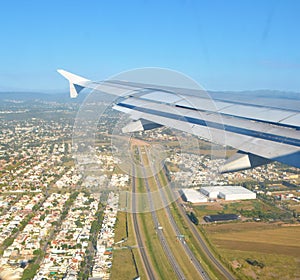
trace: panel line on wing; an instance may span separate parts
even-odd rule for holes
[[[300,140],[293,138],[288,137],[264,132],[260,131],[256,131],[251,129],[239,127],[231,125],[219,123],[187,116],[179,115],[173,113],[165,112],[160,111],[152,109],[140,107],[133,105],[123,103],[119,103],[116,105],[123,107],[133,110],[161,116],[169,118],[183,121],[203,126],[211,127],[217,129],[228,131],[234,133],[262,139],[271,141],[279,143],[282,143],[298,147],[300,147]]]

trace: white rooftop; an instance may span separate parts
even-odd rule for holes
[[[184,195],[187,201],[192,203],[207,202],[207,197],[203,195],[198,191],[193,189],[181,189],[180,193]]]
[[[242,199],[252,199],[256,197],[256,194],[249,190],[241,186],[211,186],[207,187],[202,187],[200,191],[206,195],[210,197],[214,197],[221,196],[225,198],[229,198],[229,197],[233,198],[235,195],[235,199],[241,198]]]
[[[208,187],[202,187],[201,189],[205,190],[208,192],[221,192],[225,194],[248,194],[252,193],[251,191],[241,186],[210,186]]]

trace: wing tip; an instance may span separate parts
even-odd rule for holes
[[[91,80],[89,80],[85,78],[74,74],[65,70],[61,69],[57,69],[57,72],[60,74],[69,81],[70,95],[71,98],[75,98],[77,97],[79,92],[86,87],[86,84]]]

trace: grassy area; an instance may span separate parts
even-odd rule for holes
[[[154,228],[152,218],[150,213],[144,213],[140,215],[141,226],[145,240],[145,244],[154,267],[160,279],[170,279],[175,277],[174,273],[162,249]],[[164,236],[168,243],[173,254],[184,273],[187,279],[195,279],[197,272],[187,256],[186,255],[181,244],[171,226],[165,210],[164,208],[156,212],[160,224],[163,228]],[[223,274],[222,276],[208,260],[206,256],[202,251],[198,243],[190,231],[186,222],[179,212],[174,202],[170,207],[176,222],[180,229],[181,233],[185,235],[186,242],[189,242],[189,246],[194,253],[197,259],[200,261],[211,278],[224,279]],[[161,183],[165,188],[164,190],[167,196],[171,196],[167,185],[167,179],[162,171],[157,175]],[[149,177],[148,181],[151,192],[158,192],[157,185],[153,177]],[[137,179],[137,187],[140,192],[145,191],[144,180]],[[147,154],[142,152],[141,156],[142,162],[146,162]],[[140,150],[143,151],[144,147]],[[162,267],[161,264],[165,264]]]
[[[241,223],[239,224],[223,224],[215,226],[207,226],[206,230],[212,238],[217,244],[221,243],[225,245],[226,248],[248,251],[258,251],[265,253],[274,253],[287,255],[296,257],[299,256],[300,248],[299,240],[300,232],[300,226],[282,226],[279,224],[267,224],[263,223],[259,227],[257,223]]]
[[[300,226],[283,226],[280,224],[256,223],[239,223],[231,224],[221,224],[205,226],[206,234],[222,256],[228,261],[239,276],[240,279],[257,279],[258,276],[261,279],[298,279],[299,275],[299,258],[300,246],[299,242],[300,230]],[[263,268],[247,263],[246,259],[252,259],[264,264]]]
[[[203,266],[206,272],[207,272],[211,279],[225,279],[224,277],[211,263],[204,252],[202,250],[200,246],[191,232],[191,231],[188,226],[187,223],[180,213],[175,203],[172,203],[170,206],[171,211],[174,218],[179,228],[180,232],[184,235],[185,239],[195,256],[200,262]]]
[[[140,229],[145,245],[146,249],[154,269],[159,279],[168,279],[177,278],[167,258],[158,238],[156,231],[151,214],[152,213],[142,213],[138,215]],[[136,179],[137,187],[137,192],[146,194],[139,200],[140,208],[141,204],[149,205],[148,201],[142,201],[144,200],[148,200],[146,193],[145,180],[140,177]],[[143,162],[146,157],[146,152],[139,154]],[[137,174],[143,175],[141,169],[137,169]],[[151,190],[153,191],[153,185],[149,184]],[[140,150],[143,152],[144,148]]]
[[[170,223],[166,212],[165,209],[162,209],[155,212],[158,218],[160,224],[163,228],[163,230],[164,236],[176,260],[178,264],[181,268],[187,280],[188,279],[195,279],[195,275],[197,275],[197,272],[194,267],[187,255],[186,255],[184,250],[180,243],[182,241],[179,241]],[[151,191],[157,191],[157,185],[155,179],[151,176],[148,180]],[[161,200],[160,196],[159,198],[158,196],[157,200]]]
[[[201,250],[197,244],[188,227],[180,213],[179,213],[175,203],[171,203],[169,207],[173,217],[179,229],[181,234],[184,235],[184,241],[188,243],[188,245],[193,252],[195,256],[198,260],[204,267],[207,273],[212,277],[215,274],[211,273],[212,270],[204,263],[205,257],[201,255]],[[187,279],[193,279],[197,273],[189,259],[186,255],[183,250],[177,250],[182,246],[178,246],[180,242],[176,236],[170,236],[170,233],[173,232],[170,227],[170,225],[165,223],[161,222],[165,229],[166,237],[173,252],[175,252],[175,256],[179,264],[180,264]],[[166,192],[170,189],[165,189],[165,194]],[[167,221],[166,218],[161,221]],[[222,279],[220,275],[219,279]]]
[[[173,254],[178,264],[181,268],[184,274],[186,279],[195,279],[195,275],[199,275],[198,274],[194,266],[191,262],[187,255],[185,253],[183,248],[181,244],[179,243],[183,242],[179,240],[174,231],[173,231],[165,212],[163,208],[162,210],[158,211],[157,212],[158,218],[160,222],[160,224],[163,228],[164,235]]]
[[[132,228],[127,225],[131,222],[130,214],[123,212],[118,212],[116,225],[115,226],[115,243],[123,239],[127,239],[125,242],[120,244],[120,246],[116,245],[113,254],[113,263],[111,273],[111,279],[117,279],[115,280],[122,279],[133,279],[138,276],[134,262],[134,258],[139,257],[137,252],[133,257],[131,249],[123,249],[120,247],[131,246],[135,246],[135,240],[133,235]],[[142,272],[142,266],[137,270]]]
[[[224,262],[228,263],[240,279],[255,279],[258,277],[264,279],[273,279],[277,278],[282,279],[283,273],[278,273],[277,268],[284,260],[287,255],[290,258],[299,256],[299,251],[300,247],[296,245],[299,239],[300,227],[282,227],[277,224],[248,222],[247,223],[235,222],[229,223],[203,225],[204,234],[211,245]],[[249,201],[231,202],[224,202],[209,204],[193,207],[199,219],[206,215],[225,213],[232,213],[241,214],[243,217],[250,218],[258,217],[266,221],[274,217],[285,215],[285,211],[279,209],[260,200],[247,200]],[[246,262],[247,258],[266,264],[263,269]],[[293,272],[297,266],[295,259],[289,265],[289,270],[288,274]],[[266,261],[268,254],[273,259],[278,261]],[[271,271],[278,276],[271,277]],[[285,278],[289,280],[295,278]]]
[[[158,178],[160,181],[161,185],[164,189],[165,194],[167,199],[170,203],[174,201],[174,194],[173,194],[170,186],[165,174],[163,170],[161,170],[158,174]]]
[[[118,280],[131,280],[138,276],[135,269],[131,251],[132,250],[126,249],[122,250],[115,250],[113,253],[113,263],[111,271],[111,279]],[[137,251],[135,255],[139,255]]]
[[[171,267],[159,242],[154,225],[152,220],[151,213],[142,213],[138,215],[139,225],[142,237],[144,241],[145,247],[150,260],[158,278],[159,279],[168,279],[177,278]],[[115,250],[114,253],[113,263],[111,278],[114,279],[132,279],[137,275],[132,257],[131,250]],[[133,234],[133,226],[130,214],[123,213],[119,213],[116,227],[115,240],[118,241],[127,236],[127,230],[128,232],[128,240],[121,245],[123,246],[127,245],[130,246],[136,245],[136,240],[132,240]],[[145,193],[142,197],[137,199],[138,204],[137,209],[142,209],[148,204],[144,179],[142,177],[141,169],[137,169],[136,173],[138,177],[133,179],[136,183],[136,193]],[[147,277],[145,273],[142,261],[137,248],[133,248],[132,251],[141,279],[146,279]],[[128,227],[126,230],[126,214],[127,216]],[[135,156],[138,157],[139,153]]]
[[[40,265],[39,264],[31,263],[31,265],[30,263],[26,269],[25,269],[21,278],[21,280],[24,280],[33,279],[33,277],[34,277],[38,270]]]
[[[248,200],[235,202],[231,202],[222,201],[222,202],[206,204],[197,206],[192,206],[195,212],[199,219],[201,219],[206,215],[223,214],[232,213],[240,215],[247,218],[254,218],[258,217],[262,220],[279,219],[279,218],[288,216],[288,213],[284,210],[282,210],[275,206],[270,205],[263,201],[257,199],[255,200]]]
[[[267,280],[272,279],[288,280],[293,279],[300,279],[299,268],[299,261],[297,261],[292,257],[274,254],[266,254],[258,252],[252,252],[223,249],[219,249],[219,252],[228,259],[229,263],[234,267],[238,276],[238,279],[244,280],[255,279],[263,279]],[[246,259],[250,259],[257,260],[265,265],[263,268],[257,266],[253,266],[247,263]]]
[[[167,214],[164,208],[156,212],[159,220],[160,225],[163,227],[164,234],[169,246],[175,257],[177,262],[180,266],[187,280],[188,279],[195,279],[195,275],[197,275],[197,272],[194,266],[191,262],[189,258],[185,253],[180,241],[173,230],[168,218]],[[169,188],[166,185],[167,181],[163,174],[161,170],[158,174],[158,179],[160,182],[161,186],[164,186],[164,192],[167,198],[169,195],[169,201],[172,201],[172,199]],[[150,177],[149,183],[155,184],[154,179]],[[176,223],[178,226],[178,219]]]
[[[138,270],[138,273],[142,280],[143,279],[147,279],[146,274],[140,255],[138,251],[138,248],[133,248],[132,251],[133,257],[133,261],[135,261],[135,264]],[[129,234],[127,243],[130,245],[132,244],[137,245],[136,243],[133,226],[131,214],[128,214],[128,232]]]
[[[205,253],[203,253],[202,249],[189,228],[187,221],[187,217],[183,217],[178,208],[175,202],[174,202],[169,205],[173,217],[180,231],[184,236],[185,240],[188,244],[189,248],[193,251],[194,255],[202,265],[207,273],[211,279],[225,279],[223,275],[214,267],[207,257]],[[167,196],[171,199],[172,196],[170,188],[167,185],[168,181],[167,180],[166,175],[162,170],[158,175],[161,184],[165,186],[164,190]]]
[[[133,248],[121,248],[128,246],[136,247],[136,242],[132,222],[132,218],[130,213],[124,212],[118,212],[116,225],[115,226],[115,242],[121,241],[122,239],[127,240],[119,245],[116,245],[113,254],[113,263],[111,273],[111,279],[133,279],[139,275],[142,279],[146,279],[146,275],[144,269],[138,250],[139,249]],[[143,183],[141,178],[137,183],[137,190],[142,191],[144,187]]]
[[[157,272],[157,276],[162,280],[167,279],[175,279],[176,276],[164,252],[156,233],[151,215],[151,213],[143,213],[139,215],[139,218],[142,231],[142,235],[144,236],[145,246],[146,247],[151,260],[155,271]]]

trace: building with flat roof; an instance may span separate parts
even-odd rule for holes
[[[220,191],[221,186],[219,187],[202,187],[200,188],[200,192],[209,198],[213,198],[214,199],[218,198]]]
[[[207,198],[206,196],[202,194],[198,191],[194,189],[181,189],[179,192],[183,200],[187,202],[196,203],[207,202]]]
[[[252,199],[256,199],[256,194],[253,192],[241,186],[213,186],[209,187],[201,187],[200,192],[209,198],[221,198],[225,200],[241,200]]]
[[[221,214],[219,215],[212,215],[204,216],[204,220],[207,222],[211,222],[226,221],[238,220],[239,218],[239,216],[235,214]]]

